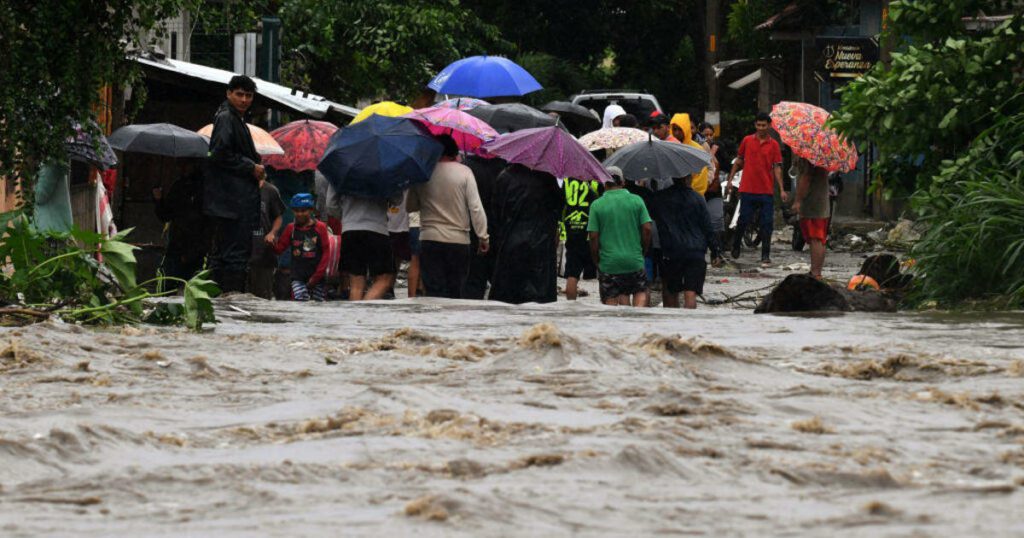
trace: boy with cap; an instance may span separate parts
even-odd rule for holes
[[[643,199],[626,191],[622,170],[617,167],[609,167],[608,171],[614,181],[606,185],[606,192],[591,205],[587,230],[589,234],[591,255],[598,266],[601,301],[609,305],[629,305],[632,296],[632,306],[646,306],[648,291],[643,258],[651,243],[651,221]]]
[[[281,254],[286,248],[290,248],[292,258],[290,275],[291,279],[292,299],[298,301],[307,301],[311,298],[316,301],[324,301],[326,296],[324,282],[329,257],[327,251],[330,245],[327,227],[325,223],[316,219],[312,214],[315,204],[312,195],[308,193],[299,193],[293,196],[290,204],[296,220],[287,226],[275,246],[276,254]]]

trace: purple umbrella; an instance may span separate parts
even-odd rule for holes
[[[560,178],[570,177],[582,180],[597,180],[610,183],[611,177],[600,163],[575,139],[559,127],[541,127],[521,130],[500,136],[482,146],[483,151],[488,155],[502,158],[510,163],[519,163],[531,169],[546,172]]]

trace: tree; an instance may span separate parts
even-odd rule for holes
[[[325,2],[321,0],[283,0],[279,11],[285,30],[282,37],[285,57],[283,77],[287,82],[338,100],[353,101],[367,97],[404,100],[416,93],[445,65],[464,56],[487,53],[508,53],[512,47],[500,37],[498,29],[485,23],[454,0],[385,0],[370,2],[355,0]]]
[[[20,179],[21,193],[30,209],[35,177],[40,163],[50,159],[65,159],[64,140],[72,134],[72,121],[86,122],[93,107],[98,105],[100,89],[109,84],[130,84],[139,79],[138,67],[125,60],[128,49],[142,47],[149,32],[190,4],[190,0],[69,0],[58,2],[15,1],[0,2],[0,100],[0,176]]]
[[[963,152],[980,133],[990,126],[993,108],[1011,100],[1024,82],[1024,15],[1018,10],[1014,16],[991,30],[969,31],[963,18],[1012,8],[1013,1],[957,0],[942,3],[919,0],[902,0],[891,3],[889,27],[886,38],[905,42],[903,49],[893,53],[890,65],[879,64],[864,76],[848,85],[842,93],[842,108],[835,113],[831,124],[853,140],[874,142],[881,155],[873,168],[878,186],[883,186],[889,194],[906,195],[927,186],[948,160]]]

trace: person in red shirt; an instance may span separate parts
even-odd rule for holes
[[[766,113],[760,111],[755,120],[756,134],[746,136],[741,143],[734,163],[728,177],[727,186],[728,190],[733,190],[733,179],[738,170],[744,170],[740,187],[740,215],[733,239],[731,254],[734,259],[740,257],[742,236],[747,225],[751,224],[755,211],[759,213],[762,267],[771,265],[770,250],[774,216],[774,192],[773,177],[779,188],[782,202],[788,202],[788,195],[783,188],[781,150],[778,142],[769,136],[770,116]]]
[[[292,258],[290,271],[292,294],[292,299],[296,301],[324,301],[326,296],[324,281],[329,260],[327,249],[330,245],[327,225],[312,216],[314,201],[312,195],[305,193],[299,193],[293,196],[290,204],[296,220],[288,224],[275,245],[275,251],[279,255],[290,247]]]

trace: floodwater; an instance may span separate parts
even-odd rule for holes
[[[158,328],[92,330],[52,322],[0,332],[0,535],[435,536],[673,535],[1008,536],[1024,534],[1024,314],[899,313],[828,316],[756,316],[734,304],[688,312],[601,307],[593,296],[575,304],[509,306],[491,303],[421,299],[362,304],[299,304],[238,297],[218,301],[219,326],[204,334]],[[709,296],[772,283],[764,274],[709,278]]]

